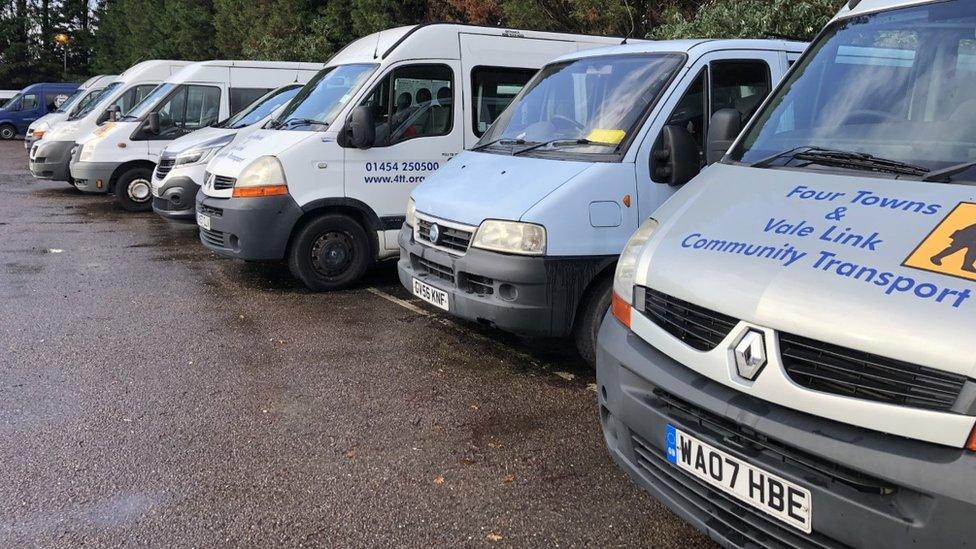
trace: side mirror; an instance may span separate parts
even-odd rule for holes
[[[689,131],[684,127],[673,125],[667,125],[662,131],[659,145],[652,154],[652,176],[655,181],[675,186],[686,183],[696,176],[701,170],[701,161],[698,145]]]
[[[357,106],[352,112],[347,119],[343,133],[345,138],[343,145],[363,149],[368,149],[374,146],[376,137],[374,116],[371,109],[366,106]]]
[[[121,108],[117,105],[110,105],[107,110],[108,115],[108,119],[114,122],[118,120],[120,116],[121,112]]]
[[[149,132],[154,135],[158,135],[160,131],[160,122],[159,113],[154,111],[155,112],[150,112],[147,116],[147,123]]]
[[[721,160],[744,127],[742,117],[738,110],[729,108],[716,111],[710,118],[706,141],[706,164],[712,164]]]

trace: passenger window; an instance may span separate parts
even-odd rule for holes
[[[527,69],[492,67],[476,67],[471,71],[472,87],[472,106],[473,132],[480,137],[491,125],[537,71],[533,69]]]
[[[271,88],[230,88],[229,93],[229,97],[230,115],[232,116],[250,105],[256,100],[262,97],[273,89]]]
[[[705,142],[705,113],[707,101],[706,91],[707,71],[703,69],[695,80],[686,91],[684,95],[679,101],[665,124],[683,127],[689,132],[698,146],[699,153],[703,154]]]
[[[183,119],[183,129],[187,132],[210,126],[217,122],[219,117],[220,97],[221,92],[220,88],[208,86],[188,86],[185,115]]]
[[[450,134],[453,127],[453,72],[449,67],[442,65],[412,65],[395,69],[379,83],[361,104],[370,108],[373,112],[376,130],[376,146],[385,146],[416,138]]]
[[[28,94],[23,96],[22,105],[22,110],[33,110],[37,108],[39,104],[39,96],[36,94]]]
[[[765,62],[753,60],[732,60],[711,62],[711,106],[710,115],[719,110],[730,108],[739,111],[745,121],[751,117],[771,90],[771,78],[768,66]]]

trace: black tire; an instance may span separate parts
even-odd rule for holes
[[[7,140],[11,140],[15,138],[17,134],[17,129],[12,125],[8,124],[0,125],[0,139]]]
[[[120,176],[115,185],[114,192],[117,203],[125,210],[133,212],[140,212],[149,211],[152,206],[151,184],[152,170],[144,167],[136,167],[127,171]]]
[[[310,289],[318,292],[340,290],[348,287],[360,279],[374,259],[371,245],[365,229],[360,223],[348,216],[340,214],[325,214],[310,221],[300,228],[293,240],[288,252],[288,263],[292,274]]]
[[[591,285],[580,304],[576,316],[573,334],[577,349],[580,355],[591,367],[596,368],[596,359],[597,337],[602,322],[611,304],[612,282],[612,277],[604,277]]]

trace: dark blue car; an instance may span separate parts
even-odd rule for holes
[[[59,106],[78,90],[80,84],[72,83],[37,83],[28,86],[4,104],[0,110],[0,139],[8,140],[26,133],[29,124],[38,118],[56,110]]]

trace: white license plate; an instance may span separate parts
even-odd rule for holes
[[[812,532],[812,503],[810,491],[771,473],[765,471],[713,447],[669,424],[666,429],[666,458],[673,464],[705,482],[765,513],[808,534]]]
[[[414,278],[413,281],[413,294],[423,300],[433,305],[446,311],[449,311],[449,302],[448,293],[433,287]]]
[[[202,214],[198,212],[197,215],[197,225],[206,230],[211,230],[211,220],[210,216]]]

